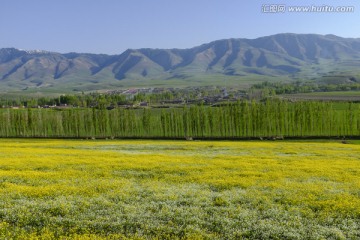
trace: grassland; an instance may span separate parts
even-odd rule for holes
[[[292,99],[305,100],[303,99],[310,100],[318,100],[339,101],[360,101],[360,91],[337,91],[333,92],[315,92],[309,93],[289,94],[285,94],[280,96],[288,99]]]
[[[0,139],[0,239],[356,239],[360,238],[360,145],[335,142],[262,142],[258,141],[232,142],[136,141],[104,141],[9,139]]]

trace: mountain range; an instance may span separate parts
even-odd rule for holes
[[[218,85],[240,86],[265,80],[272,81],[310,80],[319,81],[358,81],[360,74],[360,38],[344,38],[333,35],[303,34],[278,34],[254,39],[228,39],[215,41],[188,49],[129,49],[118,55],[75,53],[68,53],[64,54],[37,50],[28,51],[12,48],[0,48],[0,91],[51,91],[55,92],[68,91],[88,91],[119,88],[136,87]]]

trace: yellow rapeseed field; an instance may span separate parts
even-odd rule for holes
[[[0,239],[270,239],[360,239],[360,145],[321,141],[279,141],[275,142],[263,141],[232,142],[228,141],[198,141],[80,140],[0,139]]]

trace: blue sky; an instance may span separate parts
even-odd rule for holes
[[[310,1],[282,0],[119,0],[0,0],[0,48],[13,47],[24,49],[40,49],[64,53],[69,52],[80,52],[118,54],[129,48],[188,48],[219,39],[232,38],[255,38],[284,32],[303,33],[333,34],[344,37],[360,38],[360,4],[358,0],[316,0]],[[333,6],[355,6],[355,11],[351,13],[291,13],[287,11],[283,13],[262,13],[262,5],[271,4],[283,4],[287,6],[305,6],[309,5],[320,6],[326,5]]]

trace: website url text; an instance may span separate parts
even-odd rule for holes
[[[321,5],[315,6],[317,5],[303,6],[288,6],[284,4],[263,4],[261,9],[263,13],[287,13],[285,12],[294,13],[352,13],[356,10],[354,6],[339,6]]]

